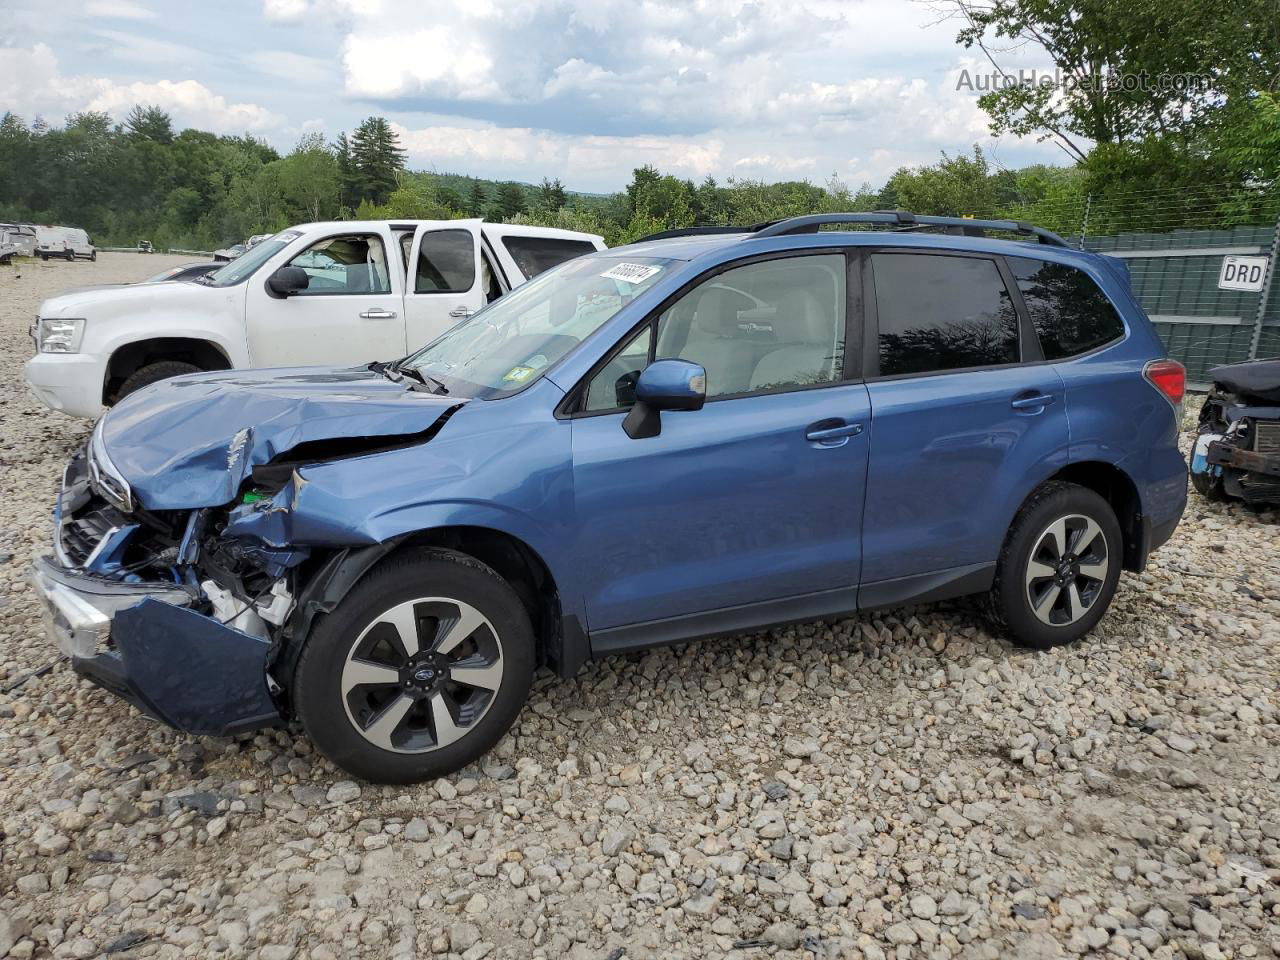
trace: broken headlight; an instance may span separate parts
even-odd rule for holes
[[[79,352],[84,330],[85,318],[39,318],[37,322],[36,338],[39,352],[48,353],[74,354]]]
[[[126,513],[132,513],[134,506],[131,488],[129,484],[114,465],[107,454],[102,436],[105,416],[97,421],[88,445],[87,456],[91,485],[93,489]]]

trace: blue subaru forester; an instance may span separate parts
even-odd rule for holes
[[[52,631],[79,673],[180,730],[222,734],[298,718],[321,750],[347,771],[372,780],[407,783],[455,770],[483,755],[514,722],[540,664],[569,677],[590,657],[883,606],[988,592],[993,620],[1014,642],[1041,649],[1081,638],[1105,615],[1122,569],[1138,571],[1175,529],[1186,503],[1186,466],[1176,444],[1184,379],[1131,293],[1123,262],[1071,249],[1057,236],[1026,224],[919,217],[899,212],[801,217],[752,228],[679,231],[567,262],[518,288],[408,358],[366,367],[193,374],[133,394],[104,416],[67,468],[56,514],[55,552],[32,570]]]

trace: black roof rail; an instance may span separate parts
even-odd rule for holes
[[[634,243],[692,236],[738,234],[758,238],[817,232],[821,226],[846,223],[883,225],[897,232],[942,228],[948,233],[967,236],[982,237],[986,231],[994,230],[1033,236],[1042,244],[1069,248],[1070,244],[1057,234],[1024,221],[975,219],[914,214],[900,209],[866,212],[813,214],[776,220],[750,226],[707,226],[680,228],[662,231],[644,237]]]
[[[665,230],[648,235],[632,242],[637,243],[683,237],[710,235],[741,234],[752,233],[764,227],[782,221],[770,221],[765,223],[748,226],[698,226]]]
[[[906,211],[895,210],[869,212],[816,214],[789,218],[768,224],[753,232],[753,238],[757,238],[815,232],[822,226],[845,223],[882,224],[900,230],[915,230],[931,227],[943,227],[969,235],[981,236],[985,231],[994,230],[1017,233],[1036,237],[1040,243],[1069,248],[1069,243],[1057,234],[1024,221],[1000,220],[983,220],[955,217],[916,215]]]

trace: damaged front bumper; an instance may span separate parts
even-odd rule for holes
[[[195,589],[176,584],[118,581],[80,570],[68,569],[45,557],[34,564],[30,579],[43,605],[47,632],[69,658],[77,673],[170,726],[193,734],[226,735],[277,723],[283,719],[268,687],[267,665],[271,642],[230,627],[191,608],[199,598]]]

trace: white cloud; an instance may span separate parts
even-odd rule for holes
[[[221,133],[238,133],[268,130],[279,126],[284,119],[260,105],[249,103],[232,103],[195,80],[143,82],[123,82],[101,77],[63,74],[51,48],[41,42],[29,48],[0,47],[0,102],[15,112],[29,116],[39,114],[58,119],[65,114],[86,110],[107,112],[120,120],[136,104],[154,104],[171,113],[178,127],[193,126]]]
[[[151,20],[156,18],[156,12],[142,4],[128,0],[89,0],[85,5],[85,13],[91,17],[133,20]]]
[[[269,18],[320,16],[340,26],[345,93],[395,115],[418,133],[419,155],[465,169],[465,152],[434,131],[447,131],[483,162],[531,165],[554,160],[597,166],[615,185],[656,150],[673,149],[691,171],[711,163],[710,172],[776,178],[832,171],[851,180],[866,173],[883,180],[897,165],[934,162],[942,151],[963,152],[976,142],[990,144],[987,119],[973,94],[954,87],[959,68],[973,59],[955,44],[955,23],[937,24],[933,9],[896,0],[443,0],[427,5],[392,4],[373,0],[264,0]],[[427,128],[406,118],[416,113],[444,117],[440,126]],[[568,168],[550,167],[532,173],[571,176]]]

